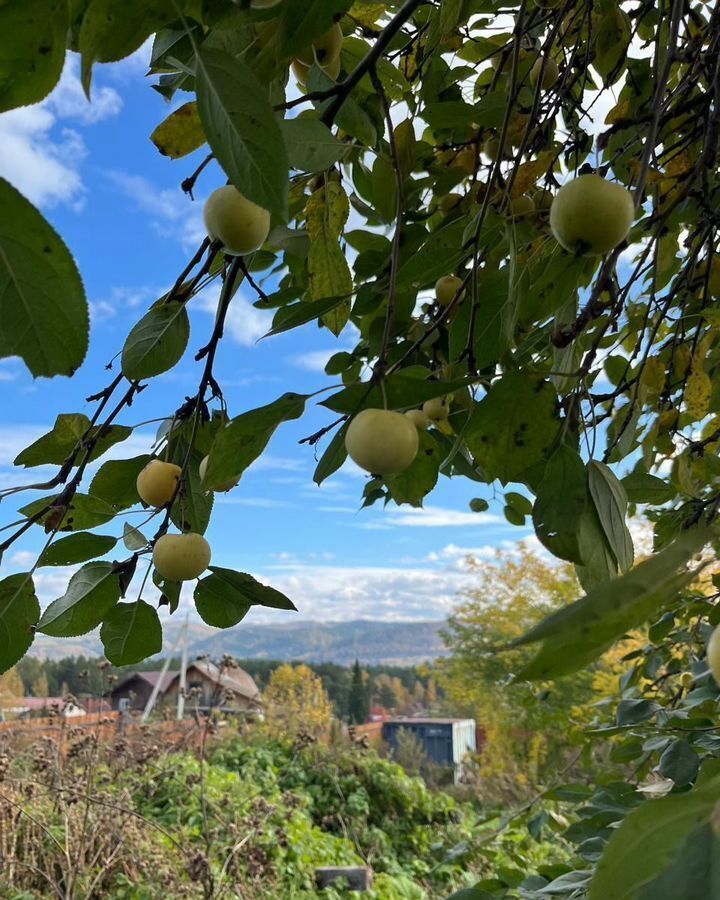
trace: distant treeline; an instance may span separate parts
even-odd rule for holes
[[[339,717],[363,720],[362,711],[374,704],[399,713],[409,713],[432,708],[439,702],[438,691],[432,668],[389,665],[363,665],[360,659],[359,668],[331,663],[306,663],[321,679]],[[97,697],[107,695],[116,681],[135,671],[157,670],[163,664],[155,658],[133,667],[117,668],[109,665],[101,658],[71,656],[56,660],[24,657],[15,668],[22,681],[26,695],[39,696],[91,695]],[[266,687],[273,672],[283,661],[260,659],[237,659],[238,664],[253,677],[261,690]],[[177,670],[180,666],[180,658],[172,659],[171,668]]]

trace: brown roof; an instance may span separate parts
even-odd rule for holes
[[[188,675],[194,669],[224,689],[260,703],[260,692],[252,677],[244,670],[239,667],[219,667],[215,664],[207,660],[198,660],[189,664],[187,668]],[[158,671],[143,671],[130,674],[113,688],[113,695],[122,688],[126,688],[135,679],[139,679],[154,687],[158,682],[162,673]],[[160,687],[161,693],[165,694],[170,687],[180,676],[179,670],[166,672]]]
[[[163,674],[161,671],[141,671],[132,673],[113,687],[112,694],[116,693],[119,689],[124,688],[131,682],[136,679],[144,681],[152,687],[155,687]],[[165,692],[178,672],[169,671],[164,674],[161,685],[161,692]]]
[[[260,702],[260,692],[254,680],[246,671],[239,667],[219,667],[208,660],[196,660],[188,665],[187,669],[188,677],[192,670],[195,669],[220,687],[246,698]],[[172,676],[166,688],[180,676],[179,670],[168,674]]]

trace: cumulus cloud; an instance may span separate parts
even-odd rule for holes
[[[193,202],[179,188],[160,188],[146,177],[118,170],[111,170],[106,175],[132,203],[137,210],[147,213],[156,232],[163,237],[175,239],[185,248],[195,247],[207,236],[202,219],[202,203],[197,201]]]
[[[475,513],[439,507],[429,506],[418,508],[406,507],[388,507],[384,510],[382,518],[363,523],[360,527],[373,530],[388,529],[398,527],[428,527],[433,528],[474,526],[475,527],[485,527],[491,525],[508,525],[504,517],[488,513]]]
[[[169,289],[149,286],[139,287],[113,287],[106,296],[91,299],[89,304],[92,322],[96,324],[112,319],[128,310],[144,309],[164,294]]]
[[[465,566],[457,567],[443,564],[401,567],[364,567],[324,565],[281,562],[268,568],[268,574],[259,576],[289,596],[305,618],[329,621],[361,618],[391,621],[409,621],[421,619],[445,619],[456,603],[458,593],[472,586],[474,576]],[[266,621],[277,621],[277,611],[269,611]]]
[[[85,99],[79,78],[79,57],[69,54],[59,83],[49,97],[39,104],[12,110],[0,116],[0,174],[7,179],[35,204],[46,207],[64,204],[79,207],[82,203],[84,192],[81,170],[87,151],[82,135],[67,123],[86,126],[118,114],[122,106],[122,99],[114,88],[105,86],[95,89],[91,105]]]
[[[255,308],[249,300],[239,290],[232,300],[226,318],[226,332],[232,341],[243,346],[251,346],[271,328],[271,315],[266,311]],[[219,299],[220,288],[218,284],[212,284],[198,295],[193,301],[193,307],[215,316]]]

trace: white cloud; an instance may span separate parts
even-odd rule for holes
[[[373,530],[389,529],[395,527],[464,527],[468,526],[477,527],[485,527],[493,525],[508,525],[504,517],[488,513],[475,513],[430,506],[420,508],[404,507],[388,507],[383,510],[382,517],[363,523],[360,527]]]
[[[175,188],[160,188],[146,177],[112,169],[107,174],[110,179],[133,203],[137,210],[147,213],[151,218],[153,228],[163,237],[177,239],[184,248],[195,247],[207,236],[202,219],[202,202],[190,200],[182,191],[179,185]]]
[[[325,367],[328,361],[338,350],[338,348],[311,351],[291,357],[290,362],[297,367],[313,372],[324,373]]]
[[[271,314],[264,310],[257,309],[239,292],[232,298],[226,318],[226,333],[234,342],[244,346],[254,345],[271,327]],[[193,299],[193,308],[215,315],[219,298],[220,288],[218,284],[212,284]]]
[[[127,310],[134,310],[140,307],[147,307],[166,292],[168,288],[159,288],[146,286],[137,288],[119,287],[113,287],[106,297],[91,300],[89,304],[93,323],[96,324],[113,318],[117,315]]]
[[[444,619],[456,604],[458,593],[472,585],[475,576],[464,567],[460,568],[446,566],[376,567],[319,565],[288,562],[280,562],[268,568],[268,577],[257,576],[290,596],[304,618],[329,621],[362,618],[392,621],[409,621],[421,619]],[[277,611],[270,611],[262,614],[269,621],[278,621]]]
[[[85,100],[79,78],[79,57],[69,55],[60,82],[50,96],[39,104],[12,110],[0,116],[0,174],[11,182],[32,202],[42,206],[50,207],[60,204],[81,205],[85,189],[82,181],[81,166],[87,152],[81,133],[61,122],[68,119],[86,126],[118,114],[122,106],[122,98],[112,87],[100,87],[95,92],[92,105]]]

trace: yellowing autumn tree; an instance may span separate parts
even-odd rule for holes
[[[475,718],[487,737],[480,758],[481,786],[486,799],[509,799],[523,796],[550,771],[565,763],[574,735],[594,715],[589,704],[596,698],[592,673],[585,671],[572,678],[540,685],[514,680],[513,676],[532,655],[526,648],[506,649],[509,644],[555,610],[575,599],[581,593],[572,567],[568,564],[554,565],[523,544],[516,552],[497,551],[491,563],[471,558],[467,561],[475,578],[475,586],[462,594],[462,600],[449,620],[444,639],[452,655],[442,663],[442,683],[452,709]]]
[[[332,718],[332,705],[319,677],[305,665],[294,666],[285,664],[280,666],[273,672],[264,695],[267,724],[271,731],[278,734],[293,734],[303,731],[316,736],[326,731]]]

